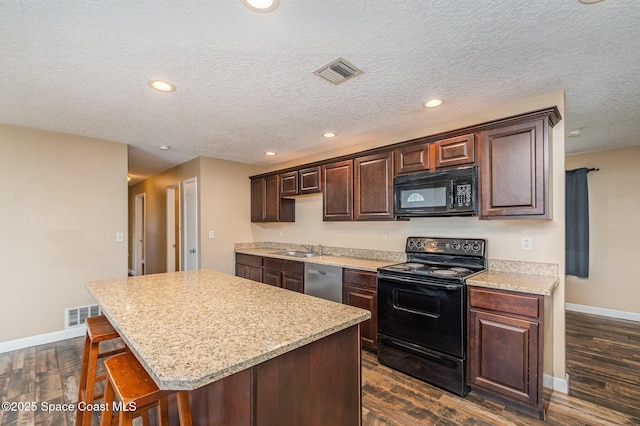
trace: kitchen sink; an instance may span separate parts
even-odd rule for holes
[[[276,252],[272,254],[296,257],[303,258],[307,258],[317,256],[317,254],[315,253],[302,251],[290,250],[288,251]]]

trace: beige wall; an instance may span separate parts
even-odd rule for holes
[[[322,222],[322,195],[296,198],[296,223],[282,223],[252,224],[254,241],[275,241],[398,251],[403,251],[407,236],[416,235],[447,237],[487,238],[488,242],[488,258],[554,263],[564,272],[564,119],[553,128],[552,165],[553,191],[552,196],[553,220],[480,220],[474,217],[442,218],[416,218],[406,222]],[[413,132],[319,156],[311,157],[287,165],[295,165],[333,157],[337,155],[355,152],[368,148],[411,139],[557,105],[564,117],[564,93],[557,93],[508,105],[439,126],[426,128]],[[565,370],[564,277],[560,276],[560,286],[554,293],[553,356],[553,376],[564,379]],[[531,236],[533,240],[533,251],[521,251],[521,236]]]
[[[635,147],[594,152],[567,156],[566,163],[567,170],[583,167],[601,169],[588,174],[590,217],[590,268],[588,280],[575,277],[566,277],[566,301],[570,303],[636,313],[640,313],[640,287],[638,283],[640,268],[638,241],[640,241],[640,200],[637,196],[640,192],[640,145]]]
[[[250,183],[249,176],[260,172],[260,168],[240,163],[204,157],[199,157],[147,179],[129,188],[129,233],[133,235],[131,227],[133,223],[133,200],[136,194],[145,193],[147,205],[147,260],[147,273],[166,272],[166,187],[197,176],[199,214],[199,263],[201,268],[209,268],[233,274],[234,270],[234,243],[252,240],[250,221]],[[209,231],[214,231],[214,239],[209,239]],[[131,253],[131,237],[128,251]],[[131,254],[129,267],[131,268]]]
[[[127,233],[127,150],[126,145],[81,137],[10,126],[0,124],[0,178],[6,185],[0,216],[0,290],[0,342],[62,330],[64,326],[64,308],[96,303],[84,286],[88,281],[126,276],[127,243],[116,241],[116,232]]]

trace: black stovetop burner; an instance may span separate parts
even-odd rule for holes
[[[486,269],[485,249],[486,241],[482,239],[459,239],[416,237],[409,237],[406,244],[407,262],[388,266],[378,269],[384,273],[391,273],[416,277],[428,277],[434,279],[461,281]]]

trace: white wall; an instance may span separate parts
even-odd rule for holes
[[[589,278],[583,279],[571,276],[566,278],[566,298],[568,303],[640,314],[640,286],[637,281],[640,274],[640,266],[638,241],[640,241],[640,198],[640,146],[609,150],[566,156],[566,166],[567,170],[583,167],[600,169],[588,174],[590,217],[590,259]]]
[[[85,284],[92,280],[127,276],[127,242],[116,242],[116,232],[122,232],[127,239],[127,146],[117,143],[5,125],[0,125],[0,179],[6,185],[0,215],[0,342],[18,339],[64,329],[64,308],[96,303],[86,289]]]
[[[403,251],[406,238],[412,235],[422,236],[486,238],[488,242],[488,258],[550,263],[559,264],[560,271],[564,271],[564,119],[553,128],[552,161],[552,198],[553,220],[480,220],[474,217],[450,218],[418,218],[405,222],[322,222],[322,199],[320,195],[296,198],[296,223],[252,224],[254,241],[274,241],[384,250]],[[423,129],[391,138],[349,148],[353,152],[464,127],[556,105],[564,116],[564,93],[556,93],[508,105],[439,126]],[[564,280],[561,275],[559,285],[554,295],[553,354],[553,376],[564,379],[565,369]],[[341,151],[307,158],[285,166],[291,166],[334,157],[339,154],[348,154],[348,148]],[[531,236],[533,240],[533,251],[521,251],[521,236]],[[388,241],[383,241],[383,234],[387,234]],[[271,169],[282,169],[285,164]]]

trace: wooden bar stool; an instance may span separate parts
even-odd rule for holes
[[[113,356],[104,362],[107,378],[103,402],[106,409],[102,414],[100,426],[107,426],[112,424],[114,395],[120,403],[119,426],[131,425],[133,417],[143,414],[143,422],[148,422],[147,410],[157,405],[159,425],[168,425],[168,417],[167,396],[177,392],[178,413],[181,426],[192,426],[192,421],[188,391],[180,391],[160,390],[156,384],[131,352]]]
[[[103,358],[122,353],[126,351],[126,347],[106,352],[100,353],[99,348],[101,342],[115,339],[120,337],[119,335],[104,315],[90,317],[86,319],[86,334],[83,355],[81,377],[78,392],[78,404],[82,401],[87,404],[93,404],[95,400],[102,398],[103,394],[95,394],[95,384],[105,380],[106,375],[97,375],[98,360]],[[83,425],[90,426],[91,422],[92,410],[79,411],[77,408],[76,415],[76,425],[79,426]]]

